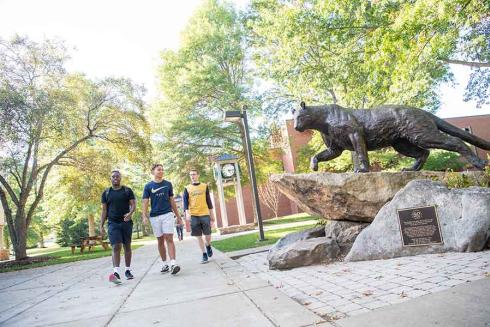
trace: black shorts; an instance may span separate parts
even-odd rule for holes
[[[114,245],[118,243],[127,244],[131,244],[132,232],[133,223],[131,219],[130,221],[126,222],[120,222],[108,221],[108,234],[111,245]]]
[[[194,236],[211,235],[211,227],[210,216],[208,215],[206,216],[191,216],[191,235]]]

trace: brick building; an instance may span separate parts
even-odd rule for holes
[[[284,171],[288,173],[294,173],[297,167],[299,151],[312,139],[313,132],[309,130],[301,133],[294,129],[292,120],[286,120],[284,125],[280,130],[280,136],[271,138],[271,148],[280,150],[277,152],[271,152],[271,154],[282,160]],[[443,119],[448,122],[486,140],[490,140],[490,114],[483,115],[449,118]],[[247,223],[253,222],[252,195],[250,185],[243,185],[244,204]],[[300,212],[297,206],[291,201],[281,194],[279,205],[279,216],[283,216]],[[235,197],[226,201],[229,226],[239,224],[238,213]],[[273,212],[261,202],[261,210],[263,219],[269,219],[274,217]],[[220,204],[217,196],[214,196],[215,207],[218,226],[221,227]],[[490,152],[471,146],[480,158],[485,158]]]

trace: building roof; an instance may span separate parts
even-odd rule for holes
[[[234,155],[228,154],[222,154],[214,159],[214,161],[223,161],[234,160],[238,159],[238,157]]]

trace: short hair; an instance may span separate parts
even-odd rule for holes
[[[189,170],[189,174],[191,172],[197,172],[195,173],[199,174],[199,170],[197,168],[193,168]]]
[[[121,175],[121,172],[118,170],[116,169],[111,171],[111,175],[115,173],[119,173],[117,174]]]
[[[153,164],[151,169],[152,173],[157,167],[162,167],[163,169],[163,165],[159,163],[155,164]]]

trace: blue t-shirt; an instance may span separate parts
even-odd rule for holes
[[[164,180],[159,183],[152,181],[146,184],[144,188],[143,195],[143,199],[150,199],[151,205],[150,217],[153,217],[165,214],[171,212],[172,210],[170,202],[170,197],[174,197],[172,184],[168,181]]]

